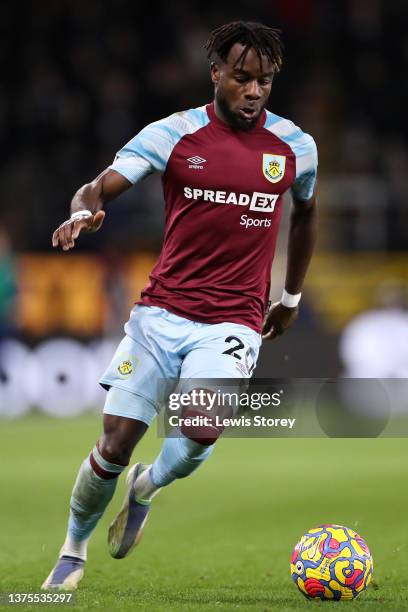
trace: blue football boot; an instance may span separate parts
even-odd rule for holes
[[[138,499],[135,490],[135,483],[138,477],[148,466],[138,463],[133,466],[129,471],[126,481],[128,488],[124,502],[120,511],[109,527],[108,538],[108,543],[109,551],[112,557],[119,559],[128,555],[133,548],[140,541],[150,508],[151,502],[143,499]]]

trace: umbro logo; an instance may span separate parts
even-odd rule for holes
[[[199,156],[194,156],[186,159],[190,162],[189,168],[196,169],[202,169],[204,168],[202,164],[206,162],[207,160]]]

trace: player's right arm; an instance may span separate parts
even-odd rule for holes
[[[73,248],[81,231],[93,232],[98,230],[102,225],[105,214],[102,208],[105,203],[115,198],[127,189],[153,172],[164,172],[169,158],[175,145],[185,134],[193,132],[207,124],[208,118],[205,108],[201,108],[177,113],[148,125],[142,130],[119,151],[112,164],[90,183],[85,185],[78,190],[71,201],[71,218],[66,221],[54,231],[52,243],[54,247],[61,246],[64,251]]]
[[[168,125],[170,117],[147,126],[125,145],[117,154],[112,164],[91,182],[81,187],[75,194],[71,202],[71,217],[56,229],[53,235],[52,243],[54,247],[60,246],[67,251],[75,246],[75,241],[81,232],[96,232],[101,226],[106,215],[102,209],[105,203],[115,198],[136,183],[155,171],[163,172],[177,135],[176,131]]]
[[[96,232],[101,226],[105,217],[105,213],[102,209],[105,203],[115,198],[132,186],[131,182],[121,174],[115,170],[107,168],[97,177],[91,182],[82,186],[75,194],[71,202],[71,217],[57,228],[53,234],[52,243],[54,247],[60,246],[63,250],[67,251],[75,246],[75,241],[82,231],[89,232]]]

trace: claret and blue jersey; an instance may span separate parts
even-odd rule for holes
[[[270,272],[276,244],[283,195],[289,188],[297,201],[308,201],[312,196],[316,180],[317,154],[313,139],[290,121],[264,110],[255,127],[248,131],[236,131],[216,116],[213,103],[206,106],[177,113],[147,126],[119,151],[111,167],[134,184],[155,170],[162,173],[166,220],[164,242],[160,257],[150,276],[150,282],[143,292],[140,303],[162,307],[184,318],[207,323],[236,322],[260,332],[269,294]]]

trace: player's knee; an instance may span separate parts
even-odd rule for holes
[[[130,458],[133,451],[133,446],[127,444],[120,438],[113,436],[107,436],[105,433],[100,439],[98,443],[98,449],[101,455],[105,460],[118,465],[123,465],[125,466],[129,464]]]
[[[120,465],[128,465],[133,451],[137,443],[143,436],[148,427],[146,423],[134,419],[130,419],[108,414],[104,414],[104,421],[103,419],[104,431],[98,443],[98,449],[103,458],[108,461]]]
[[[181,430],[186,437],[194,441],[207,446],[212,445],[216,442],[223,432],[225,428],[223,423],[225,418],[232,415],[231,405],[214,402],[213,397],[215,392],[210,389],[200,388],[191,390],[192,404],[194,407],[194,401],[199,400],[199,408],[190,407],[184,412]]]
[[[210,415],[204,411],[200,410],[188,409],[183,415],[182,423],[180,428],[183,435],[197,443],[207,446],[215,444],[222,433],[224,429],[224,427],[219,420],[216,415]]]

